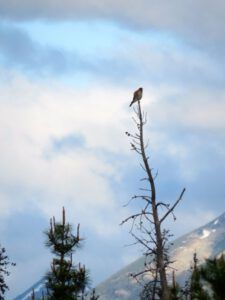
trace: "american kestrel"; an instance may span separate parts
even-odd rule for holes
[[[141,100],[143,92],[143,88],[140,87],[139,89],[135,91],[133,95],[133,99],[131,103],[130,102],[130,106],[133,106],[131,105],[137,101]]]

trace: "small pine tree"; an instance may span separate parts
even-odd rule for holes
[[[99,295],[96,295],[95,290],[94,288],[92,291],[91,297],[90,295],[90,300],[98,300],[99,299]]]
[[[2,249],[0,246],[0,300],[4,300],[4,295],[7,289],[8,291],[9,289],[9,288],[5,281],[5,276],[9,276],[10,274],[9,270],[8,272],[8,267],[9,265],[13,266],[17,265],[15,263],[11,263],[7,254],[6,255],[6,250],[3,246]]]
[[[173,300],[181,300],[182,298],[181,291],[180,287],[176,281],[175,275],[175,271],[173,271],[172,286],[170,288],[170,298],[168,299]]]
[[[32,289],[31,300],[35,300],[35,294],[34,289]]]
[[[42,291],[42,296],[41,300],[45,300],[44,293],[43,289]]]
[[[189,278],[186,282],[184,287],[182,290],[182,294],[184,299],[187,300],[209,300],[211,299],[207,291],[203,286],[205,286],[204,282],[201,275],[200,267],[198,265],[197,253],[194,253],[193,258],[193,264],[191,267],[190,271],[191,273]]]
[[[194,299],[199,300],[209,300],[210,298],[208,294],[204,289],[203,287],[203,283],[201,278],[201,274],[200,270],[198,266],[198,260],[197,255],[198,254],[194,253],[193,260],[194,264],[193,265],[193,271],[191,275],[190,282],[190,300]]]
[[[50,220],[50,229],[45,232],[47,239],[46,246],[50,248],[52,252],[55,256],[53,259],[51,266],[51,271],[47,274],[46,279],[46,286],[48,293],[48,300],[73,300],[82,299],[84,294],[85,289],[88,282],[88,278],[87,273],[85,267],[80,265],[76,266],[73,263],[72,255],[75,250],[80,247],[81,240],[79,233],[79,224],[77,227],[77,231],[76,235],[73,235],[72,230],[72,226],[68,223],[66,223],[65,214],[65,210],[63,207],[62,218],[62,223],[56,223],[54,218]]]

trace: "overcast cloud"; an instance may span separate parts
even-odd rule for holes
[[[224,33],[225,21],[224,17],[225,5],[224,1],[220,0],[213,1],[207,0],[201,0],[193,2],[188,0],[180,1],[173,0],[171,1],[149,1],[145,0],[137,1],[122,1],[118,2],[109,0],[103,1],[90,0],[85,2],[68,0],[62,1],[59,0],[55,1],[47,0],[35,1],[21,0],[19,7],[17,2],[12,0],[6,1],[0,0],[0,14],[4,19],[21,21],[26,20],[32,20],[39,19],[55,21],[72,20],[78,20],[103,19],[115,21],[134,28],[145,29],[154,28],[171,31],[199,45],[208,45],[213,50],[224,45]]]

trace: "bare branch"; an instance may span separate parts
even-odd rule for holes
[[[158,169],[154,177],[154,181],[155,181],[156,177],[157,179],[158,173]]]
[[[141,179],[139,180],[141,181],[148,181],[148,178],[146,177]]]
[[[140,213],[138,213],[130,216],[121,222],[120,225],[122,225],[130,220],[134,220],[135,219],[138,217],[140,217],[144,214],[151,214],[143,211]]]
[[[172,207],[166,212],[168,213],[164,213],[166,214],[161,218],[160,223],[162,223],[170,213],[172,213],[175,208],[181,200],[186,189],[184,188],[181,193],[179,197]]]
[[[168,210],[170,205],[163,202],[159,202],[155,205],[158,207],[159,206],[163,206],[167,208]]]
[[[149,192],[151,192],[151,190],[144,188],[139,188],[139,190]]]

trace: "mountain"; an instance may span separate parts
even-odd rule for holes
[[[225,213],[219,217],[205,225],[175,240],[170,249],[170,257],[174,261],[172,267],[176,269],[176,278],[179,283],[184,283],[188,275],[188,271],[193,259],[193,253],[196,252],[200,262],[203,262],[205,258],[217,256],[225,250]],[[100,300],[134,300],[138,299],[141,288],[134,279],[130,278],[129,273],[136,273],[143,269],[144,263],[144,257],[142,257],[119,271],[103,282],[96,287],[97,294],[100,295]],[[24,293],[14,299],[15,300],[29,300],[32,288],[35,288],[41,297],[41,288],[44,281],[40,281]]]
[[[44,280],[42,279],[37,282],[31,287],[27,290],[15,298],[13,299],[16,300],[30,300],[31,298],[32,292],[34,289],[35,295],[37,300],[40,299],[41,299],[42,295],[42,291],[44,286]]]

